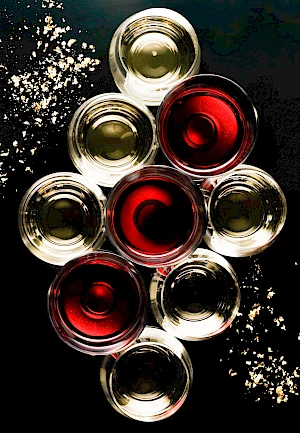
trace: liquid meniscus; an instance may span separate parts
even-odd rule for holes
[[[78,201],[71,198],[67,198],[58,198],[54,201],[49,202],[45,202],[41,208],[41,212],[40,217],[41,227],[45,237],[59,240],[68,240],[76,237],[83,233],[85,227],[91,226],[88,216],[85,213],[84,209]],[[93,214],[92,218],[96,218]]]
[[[89,153],[96,159],[113,160],[111,161],[122,159],[127,156],[134,154],[137,139],[136,132],[130,126],[119,120],[107,120],[97,125],[90,125],[87,130],[86,137],[86,147]]]

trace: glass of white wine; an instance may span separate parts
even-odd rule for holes
[[[193,371],[190,357],[181,342],[163,330],[153,327],[147,326],[140,335],[129,347],[113,356],[104,356],[100,372],[101,384],[107,399],[114,409],[126,417],[141,421],[150,422],[161,420],[171,416],[180,408],[186,399],[192,384],[193,376]]]
[[[154,163],[158,148],[155,119],[148,107],[135,98],[119,93],[112,93],[98,94],[84,102],[76,111],[71,120],[68,131],[68,149],[72,161],[80,173],[94,182],[105,187],[112,187],[124,176],[133,171]]]
[[[172,266],[157,269],[152,278],[150,285],[150,297],[152,311],[159,325],[167,332],[182,340],[199,341],[213,337],[223,332],[232,322],[238,312],[240,301],[240,290],[237,277],[232,267],[224,257],[208,249],[198,248],[184,260]]]
[[[158,106],[168,91],[176,84],[180,82],[185,78],[199,72],[200,62],[200,48],[197,36],[193,27],[187,19],[175,11],[164,8],[151,8],[139,12],[129,17],[116,29],[111,41],[109,51],[109,60],[110,68],[116,84],[120,91],[140,99],[147,105]]]
[[[260,253],[267,248],[276,240],[284,225],[287,213],[287,204],[283,191],[273,177],[261,169],[250,165],[243,164],[218,179],[207,179],[201,185],[202,191],[207,198],[208,224],[206,232],[203,239],[209,248],[225,256],[240,257],[248,256]]]
[[[106,239],[105,220],[105,213],[106,197],[98,185],[79,174],[70,172],[57,172],[45,176],[36,181],[25,193],[19,206],[18,217],[18,224],[21,237],[28,250],[41,260],[56,265],[62,266],[70,260],[84,254],[95,251],[100,248]]]

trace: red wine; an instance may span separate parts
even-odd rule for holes
[[[108,252],[97,252],[72,261],[63,267],[52,284],[49,291],[49,312],[52,323],[63,340],[75,348],[92,353],[111,353],[128,344],[140,333],[145,324],[146,304],[145,290],[141,278],[132,265],[122,258]]]
[[[176,260],[196,248],[202,237],[206,222],[204,201],[201,192],[195,186],[190,179],[173,168],[160,166],[146,167],[122,179],[120,183],[112,190],[107,207],[107,229],[112,241],[122,254],[139,263],[150,266],[154,266]]]
[[[254,144],[257,126],[257,113],[244,91],[235,83],[223,77],[212,75],[199,75],[188,79],[171,90],[159,108],[157,119],[158,135],[162,149],[169,160],[174,166],[195,177],[204,177],[218,175],[233,168],[242,162],[248,155]]]
[[[139,185],[131,185],[126,192],[126,196],[119,201],[116,207],[116,224],[124,242],[128,242],[132,247],[144,252],[158,253],[164,251],[168,251],[184,242],[189,235],[194,220],[193,213],[189,200],[183,192],[177,186],[157,180],[141,182]]]

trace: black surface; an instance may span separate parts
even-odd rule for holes
[[[61,125],[54,127],[48,121],[40,128],[34,128],[28,146],[40,138],[43,145],[29,161],[32,171],[25,171],[11,143],[20,135],[20,117],[12,116],[9,123],[2,121],[1,142],[11,146],[11,154],[1,158],[8,173],[2,188],[1,215],[2,221],[2,276],[1,280],[2,300],[2,355],[6,366],[3,371],[3,380],[6,384],[4,399],[11,430],[23,428],[29,431],[45,431],[49,425],[58,431],[101,430],[110,428],[137,429],[170,428],[199,429],[210,426],[213,431],[224,428],[241,429],[248,425],[259,431],[262,426],[275,425],[275,420],[282,418],[291,427],[299,408],[299,397],[288,393],[288,402],[278,403],[260,392],[265,388],[260,387],[247,394],[245,384],[248,374],[245,358],[237,352],[246,345],[237,329],[244,327],[243,321],[258,298],[267,313],[266,291],[272,286],[275,294],[271,301],[274,308],[274,317],[283,316],[286,332],[277,327],[271,315],[261,314],[258,319],[257,331],[262,338],[259,349],[273,347],[287,360],[285,368],[290,374],[299,363],[299,253],[300,159],[299,151],[300,135],[300,7],[298,1],[275,1],[265,4],[242,1],[152,1],[64,0],[64,9],[42,9],[39,1],[17,2],[5,0],[6,11],[1,21],[1,63],[8,67],[10,75],[27,69],[34,39],[24,31],[24,16],[29,24],[47,12],[64,18],[73,29],[69,36],[96,45],[94,57],[102,60],[101,68],[87,80],[95,85],[78,90],[78,95],[90,96],[109,91],[117,91],[107,65],[107,53],[110,40],[117,26],[131,14],[146,8],[155,6],[171,8],[183,14],[194,26],[202,48],[201,72],[215,73],[227,76],[243,86],[257,107],[260,118],[259,133],[255,149],[246,161],[269,172],[281,186],[287,198],[288,214],[285,226],[276,242],[267,250],[256,257],[241,259],[229,259],[237,272],[242,286],[242,311],[245,315],[221,336],[204,342],[184,343],[191,357],[194,368],[194,383],[187,400],[179,411],[167,420],[148,424],[127,419],[116,413],[105,400],[99,381],[100,358],[81,354],[61,342],[52,328],[47,316],[46,299],[48,288],[58,269],[35,258],[23,245],[17,229],[17,209],[22,196],[30,185],[42,176],[57,171],[75,171],[67,153],[66,138],[67,124],[78,104],[77,93],[69,94],[70,107]],[[1,116],[15,104],[8,92],[2,67]],[[140,268],[148,283],[152,270]],[[257,277],[254,268],[258,263],[264,276]],[[17,55],[13,55],[7,46],[18,45]],[[228,373],[231,368],[239,373],[232,378]],[[252,349],[252,337],[245,333]],[[157,162],[165,162],[164,157],[160,154]],[[149,324],[155,324],[150,313]],[[18,25],[23,30],[18,37]],[[108,242],[103,246],[112,249]],[[229,353],[232,342],[233,354]],[[23,39],[23,47],[18,47]]]

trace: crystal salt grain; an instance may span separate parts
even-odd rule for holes
[[[4,36],[0,41],[0,81],[2,92],[2,102],[0,122],[0,173],[1,197],[5,196],[5,188],[11,179],[22,176],[22,172],[34,173],[34,166],[37,154],[41,153],[46,148],[59,146],[51,138],[51,133],[65,131],[71,114],[87,97],[91,92],[93,84],[90,78],[92,74],[96,74],[100,67],[100,60],[89,55],[95,52],[95,47],[84,42],[79,45],[74,37],[67,37],[72,30],[62,15],[64,9],[63,3],[52,0],[43,0],[39,2],[33,0],[27,4],[26,8],[35,9],[36,22],[29,23],[24,16],[21,21],[5,8],[0,11],[0,18],[4,28]],[[23,15],[24,7],[18,2],[20,6],[20,16]]]
[[[280,333],[286,330],[284,319],[281,315],[274,316],[275,306],[270,304],[276,294],[272,287],[266,288],[263,283],[263,277],[258,259],[249,258],[250,268],[247,274],[241,283],[242,303],[238,314],[232,325],[226,341],[228,345],[228,358],[219,360],[227,364],[229,377],[238,376],[244,385],[244,396],[254,402],[264,402],[273,406],[287,401],[291,395],[299,396],[298,389],[300,369],[298,366],[291,366],[275,343],[284,337]],[[269,336],[269,330],[274,339]]]

